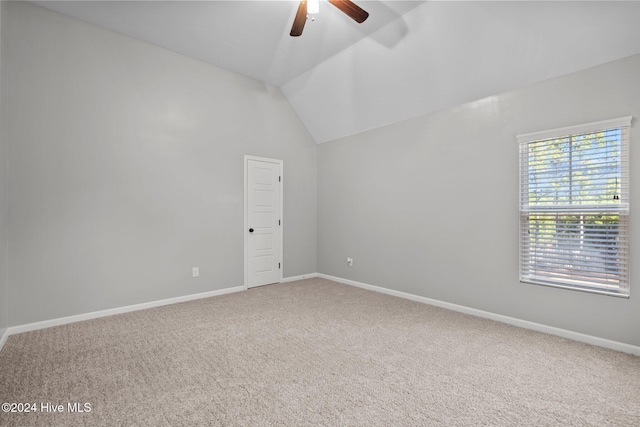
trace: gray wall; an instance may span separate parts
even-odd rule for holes
[[[7,8],[6,35],[9,110],[11,250],[9,260],[10,325],[16,325],[184,295],[243,285],[243,154],[284,160],[284,277],[316,272],[316,146],[279,90],[259,82],[26,3],[10,3]],[[200,266],[200,278],[191,278],[191,267]]]
[[[5,2],[0,2],[0,338],[3,336],[9,324],[8,311],[8,278],[7,274],[8,266],[8,232],[9,228],[8,223],[8,155],[7,140],[5,136],[6,126],[6,102],[3,95],[5,84],[5,75],[4,71],[5,61],[1,60],[4,53],[3,44],[4,40],[3,33],[5,27],[3,22],[4,16]]]
[[[634,165],[640,165],[640,130],[636,124],[640,114],[640,54],[625,59],[449,109],[318,146],[318,264],[319,272],[383,287],[640,346],[640,292],[638,263],[631,264],[631,299],[625,299],[518,283],[518,147],[514,136],[524,133],[631,115],[635,118],[632,129],[631,249],[634,253],[640,246],[640,174],[634,172]],[[354,257],[354,267],[347,268],[346,256]]]

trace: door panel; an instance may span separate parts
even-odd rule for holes
[[[248,247],[247,256],[247,286],[251,287],[280,282],[281,278],[281,213],[281,163],[277,161],[247,159],[247,219],[248,233],[246,243]]]

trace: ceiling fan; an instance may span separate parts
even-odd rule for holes
[[[317,13],[317,0],[309,3],[313,3],[308,10],[307,4],[307,0],[301,0],[291,29],[290,36],[295,37],[300,36],[302,33],[309,13]],[[358,23],[364,22],[370,14],[349,0],[327,0],[329,2]]]

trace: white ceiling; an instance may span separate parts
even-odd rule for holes
[[[424,1],[358,1],[371,15],[363,24],[358,24],[325,0],[320,3],[320,12],[313,22],[307,21],[302,36],[295,38],[288,35],[299,4],[299,0],[269,1],[220,0],[198,1],[48,1],[35,3],[63,14],[136,38],[235,72],[278,86],[307,71],[344,49],[376,31]]]
[[[640,2],[566,2],[560,1],[508,2],[436,2],[430,1],[404,15],[401,22],[397,21],[333,57],[301,76],[281,86],[283,92],[316,141],[322,143],[509,91],[541,81],[640,53]],[[401,41],[389,48],[379,40],[395,39],[400,23],[406,31]],[[505,115],[517,113],[506,110]]]
[[[372,1],[354,0],[371,15],[365,23],[358,25],[330,4],[321,2],[321,10],[314,22],[307,22],[302,37],[291,38],[289,32],[299,1],[213,1],[40,1],[35,3],[56,11],[280,87],[316,142],[325,142],[513,89],[549,78],[573,72],[640,52],[640,2],[582,1]]]

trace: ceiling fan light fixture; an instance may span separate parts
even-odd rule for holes
[[[308,0],[307,5],[307,13],[310,15],[319,13],[319,0]]]

